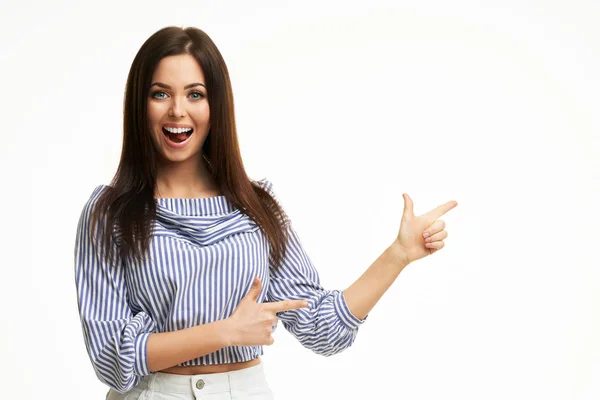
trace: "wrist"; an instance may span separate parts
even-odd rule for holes
[[[407,250],[396,240],[388,247],[387,251],[390,255],[395,264],[403,268],[410,264],[411,260],[408,256]]]
[[[216,322],[220,325],[218,326],[218,330],[220,334],[223,346],[223,347],[236,346],[238,345],[237,335],[237,331],[235,328],[235,323],[230,317]]]

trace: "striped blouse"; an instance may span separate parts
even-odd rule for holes
[[[147,361],[146,344],[151,333],[173,331],[228,318],[248,291],[256,275],[262,280],[262,287],[258,302],[274,302],[289,299],[307,299],[309,304],[308,308],[285,311],[277,314],[285,328],[307,348],[319,354],[328,356],[341,352],[353,343],[359,327],[366,319],[359,319],[350,312],[342,291],[325,289],[321,286],[318,273],[304,249],[297,234],[288,219],[288,248],[286,256],[278,268],[273,268],[267,239],[257,225],[223,196],[204,198],[156,198],[157,213],[150,245],[150,258],[141,264],[132,258],[121,259],[116,268],[107,266],[98,255],[102,241],[92,240],[90,225],[91,211],[98,197],[107,186],[101,185],[94,189],[83,209],[78,223],[74,255],[78,307],[86,348],[97,377],[112,388],[123,393],[137,385],[142,376],[150,374]],[[248,361],[263,354],[263,346],[232,346],[180,364],[182,366],[218,364]],[[278,203],[270,181],[264,178],[258,182]],[[114,229],[112,247],[117,250],[119,244],[119,232]],[[94,236],[99,237],[104,226],[101,222]]]

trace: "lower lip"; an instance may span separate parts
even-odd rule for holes
[[[179,149],[186,147],[192,137],[194,133],[194,132],[185,140],[182,142],[176,143],[171,141],[164,133],[165,132],[161,132],[165,141],[168,146],[172,148]]]

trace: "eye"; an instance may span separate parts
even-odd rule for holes
[[[164,99],[164,97],[156,97],[157,94],[162,94],[166,95],[166,93],[162,91],[156,91],[151,94],[152,99],[153,98]]]
[[[190,96],[195,96],[196,94],[196,97],[192,97],[192,99],[197,100],[201,99],[205,97],[203,93],[198,91],[195,91],[190,93]]]

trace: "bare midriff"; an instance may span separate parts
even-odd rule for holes
[[[209,374],[227,372],[239,370],[255,366],[261,363],[260,357],[258,357],[252,360],[244,362],[240,362],[225,364],[206,365],[194,366],[175,366],[157,372],[184,375],[188,375]]]

